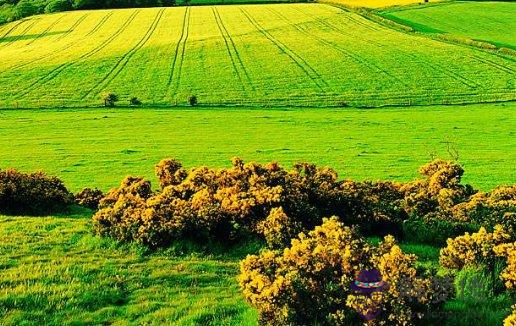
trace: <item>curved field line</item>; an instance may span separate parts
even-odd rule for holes
[[[28,25],[21,33],[20,35],[16,36],[16,38],[19,38],[25,36],[29,29],[33,27],[36,23],[36,21],[34,18]],[[8,41],[3,44],[0,44],[0,48],[5,47],[10,44],[18,40],[13,38],[13,39]]]
[[[13,26],[9,29],[1,36],[0,35],[0,40],[5,37],[18,27],[18,26],[24,22],[25,22],[25,20],[21,20],[19,21],[12,25],[15,25]]]
[[[9,70],[14,70],[19,69],[38,61],[55,57],[61,54],[62,52],[67,50],[77,44],[81,42],[88,36],[92,34],[92,31],[96,32],[105,22],[112,14],[112,11],[98,22],[89,33],[84,36],[77,39],[73,40],[59,49],[53,51],[49,54],[45,54],[33,60],[10,67]],[[71,34],[72,30],[70,29],[65,35]]]
[[[52,23],[44,30],[29,42],[24,46],[28,46],[30,45],[42,37],[46,36],[51,29],[65,17],[65,15],[62,15],[58,18]]]
[[[475,56],[469,56],[479,62],[481,62],[485,64],[495,68],[499,70],[510,74],[514,74],[516,71],[513,69],[509,67],[504,66],[500,64],[490,60],[486,58],[482,58],[474,55]]]
[[[280,41],[274,38],[270,33],[260,26],[258,22],[253,18],[242,8],[240,8],[241,11],[247,18],[255,28],[271,42],[275,45],[293,61],[307,76],[317,87],[320,91],[324,91],[323,87],[328,85],[324,80],[321,75],[318,74],[305,60],[290,49],[286,45]],[[319,82],[323,83],[322,87]]]
[[[481,86],[477,81],[470,80],[463,76],[451,70],[441,66],[441,65],[429,63],[428,61],[424,60],[422,61],[418,59],[417,55],[404,51],[400,51],[395,48],[391,48],[401,55],[408,56],[416,60],[419,64],[424,65],[433,70],[442,72],[445,75],[472,89],[476,89],[477,87]],[[349,31],[336,26],[328,22],[324,21],[319,18],[315,18],[328,27],[337,31],[343,34],[349,35],[353,37],[353,35],[349,34]],[[377,41],[369,40],[369,43],[380,47]]]
[[[173,60],[170,68],[170,72],[165,91],[162,97],[162,100],[165,99],[173,82],[175,86],[176,84],[175,80],[177,79],[177,85],[179,85],[180,73],[181,73],[183,57],[184,56],[185,48],[188,37],[188,33],[190,21],[190,7],[187,7],[184,14],[181,34],[175,48]],[[177,67],[179,54],[181,51],[181,62],[179,63],[180,67]],[[171,93],[175,94],[177,87],[174,87],[174,91]],[[178,69],[179,69],[179,73],[176,73]]]
[[[252,82],[249,74],[245,66],[237,49],[236,45],[226,27],[225,26],[218,10],[215,6],[214,8],[215,12],[218,17],[219,21],[223,31],[226,33],[227,38],[229,41],[233,50],[234,54],[236,58],[239,63],[240,67],[244,74],[245,75],[248,86],[255,92],[255,88]]]
[[[371,70],[375,69],[379,71],[386,76],[393,79],[406,87],[411,87],[411,85],[407,83],[401,78],[391,73],[387,70],[376,64],[352,52],[341,46],[308,31],[299,27],[298,24],[292,24],[296,29],[308,36],[315,39],[321,43],[328,46],[333,48],[347,57],[362,65]],[[321,18],[315,18],[314,22],[317,22],[319,26],[324,26],[328,28],[333,31],[340,33],[340,31],[336,29],[332,26],[327,23]],[[299,12],[303,14],[312,19],[314,18],[298,8],[294,8]],[[283,19],[288,20],[286,17],[279,13],[275,10],[269,9],[270,11],[274,11],[275,14],[279,16],[283,16]]]
[[[128,25],[133,21],[139,11],[135,11],[128,17],[127,21],[122,24],[120,28],[109,37],[105,40],[97,47],[84,54],[78,58],[68,62],[62,64],[53,69],[46,75],[38,79],[29,85],[26,90],[14,98],[15,100],[20,98],[37,89],[46,83],[58,76],[61,72],[67,68],[71,67],[81,61],[99,52],[123,32]]]
[[[94,28],[87,33],[84,37],[87,37],[97,32],[104,23],[113,15],[113,11],[110,11],[104,16]]]
[[[89,14],[90,13],[86,13],[80,17],[67,31],[59,36],[55,41],[58,41],[62,39],[67,36],[79,26],[86,18]]]
[[[138,42],[135,46],[134,46],[126,53],[120,58],[108,73],[104,76],[100,82],[83,95],[81,99],[84,99],[93,93],[97,89],[102,88],[106,86],[116,78],[125,67],[133,55],[145,45],[151,37],[155,31],[163,15],[165,8],[159,10],[154,20],[145,34]]]
[[[212,11],[218,28],[221,35],[224,41],[227,53],[228,53],[233,69],[236,73],[241,86],[243,90],[243,91],[247,93],[244,81],[235,62],[232,51],[230,49],[229,43],[225,34],[221,26],[220,17],[219,18],[218,13],[215,8],[216,7],[212,7]]]

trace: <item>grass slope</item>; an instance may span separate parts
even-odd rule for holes
[[[358,8],[382,8],[396,6],[402,6],[414,4],[425,4],[424,0],[323,0],[320,2],[324,2],[340,4],[351,7]],[[430,0],[427,2],[439,2],[443,0]]]
[[[269,106],[282,105],[318,106],[339,105],[369,106],[479,102],[516,99],[516,90],[514,85],[515,61],[473,48],[445,43],[420,36],[401,33],[376,24],[356,14],[323,4],[278,4],[274,5],[249,5],[83,11],[37,16],[4,26],[0,33],[0,107],[48,107],[87,106],[100,104],[99,94],[109,90],[118,93],[124,101],[135,95],[146,104],[167,105],[184,104],[189,95],[196,94],[202,104],[228,104]]]
[[[151,256],[139,254],[139,248],[119,246],[110,241],[91,236],[91,220],[85,216],[76,218],[0,217],[0,238],[10,240],[0,242],[0,325],[60,325],[139,324],[210,325],[256,325],[256,312],[246,305],[240,294],[236,280],[238,262],[245,254],[234,253],[222,256],[214,256],[155,254]]]
[[[266,162],[275,160],[287,166],[294,162],[307,161],[336,168],[342,177],[357,179],[386,179],[409,180],[417,176],[417,168],[435,156],[450,158],[447,147],[458,149],[461,162],[466,170],[465,181],[486,190],[500,184],[514,184],[516,180],[514,166],[516,162],[515,111],[515,102],[506,104],[491,104],[462,107],[431,107],[363,110],[357,109],[293,109],[289,110],[255,109],[130,109],[6,110],[0,112],[0,168],[15,167],[27,171],[40,169],[63,178],[73,191],[90,185],[106,189],[118,185],[124,175],[140,175],[153,179],[153,167],[161,158],[174,157],[179,159],[188,167],[203,165],[216,166],[227,166],[231,157],[239,156],[248,161],[252,160]]]
[[[501,47],[507,47],[516,50],[516,3],[512,2],[453,2],[421,7],[397,8],[382,12],[386,17],[394,19],[412,27],[421,32],[436,33],[443,33],[452,34],[477,40],[488,42]]]
[[[148,254],[138,246],[119,245],[112,241],[91,235],[91,221],[88,213],[81,212],[73,217],[14,217],[0,216],[0,238],[10,240],[0,242],[0,325],[98,325],[102,324],[127,325],[157,324],[193,325],[257,325],[257,312],[244,302],[237,285],[238,261],[248,253],[258,252],[258,247],[254,245],[229,250],[222,254],[195,253],[191,247],[180,245],[166,251]],[[443,325],[499,325],[508,312],[505,308],[511,304],[506,297],[496,297],[465,301],[457,299],[447,302]],[[421,265],[438,268],[438,248],[425,245],[408,243],[400,245],[404,251],[417,254]]]

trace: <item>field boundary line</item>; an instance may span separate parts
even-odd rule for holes
[[[256,29],[284,53],[308,76],[317,87],[320,91],[324,91],[324,87],[330,87],[327,83],[317,71],[313,68],[301,57],[293,51],[287,47],[284,43],[275,38],[267,31],[253,18],[242,8],[239,8],[242,12]],[[323,85],[322,87],[318,81],[320,81]]]
[[[251,83],[249,76],[239,56],[238,52],[232,39],[228,32],[223,23],[219,12],[216,7],[212,7],[212,9],[215,19],[217,25],[223,39],[233,67],[236,73],[242,87],[245,93],[248,93],[247,87],[251,87],[254,92],[254,88]],[[240,68],[245,76],[245,81],[242,77],[238,67],[235,61],[238,61]],[[230,50],[233,49],[233,52]]]
[[[183,57],[188,36],[189,32],[190,16],[190,7],[188,6],[185,11],[183,18],[182,27],[180,37],[176,45],[172,62],[169,72],[170,72],[163,96],[162,95],[162,100],[165,100],[168,95],[173,82],[175,86],[176,73],[177,69],[176,65],[180,51]],[[171,95],[174,96],[176,91],[174,87]],[[180,67],[179,72],[177,79],[181,78],[180,77],[181,69]],[[182,65],[182,58],[181,56],[181,67]],[[182,50],[179,49],[182,48]]]
[[[120,58],[108,73],[104,76],[100,82],[89,90],[81,99],[85,99],[87,97],[98,88],[102,88],[105,87],[115,79],[125,67],[135,53],[143,47],[148,41],[151,37],[155,31],[163,15],[165,8],[161,8],[156,15],[156,16],[146,32],[142,38],[138,42],[135,46],[134,46]]]
[[[78,58],[62,64],[53,69],[46,75],[38,79],[29,85],[26,90],[13,98],[16,100],[23,96],[27,95],[32,91],[38,88],[42,85],[52,80],[60,74],[65,69],[73,66],[79,62],[99,52],[106,46],[114,39],[120,35],[125,28],[133,21],[139,11],[134,11],[128,18],[120,27],[120,28],[111,35],[98,46],[89,51]]]

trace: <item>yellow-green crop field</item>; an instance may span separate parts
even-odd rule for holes
[[[100,94],[107,91],[117,93],[125,104],[130,97],[138,97],[146,105],[165,106],[186,104],[189,95],[196,95],[201,105],[296,106],[359,106],[418,105],[504,101],[516,99],[515,77],[516,63],[512,57],[465,46],[447,43],[422,36],[404,33],[379,25],[357,14],[324,4],[273,4],[269,5],[246,5],[80,11],[32,17],[0,27],[0,108],[79,107],[101,105]]]

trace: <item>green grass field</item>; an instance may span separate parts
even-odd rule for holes
[[[278,4],[274,5],[251,5],[82,11],[36,16],[0,28],[0,107],[82,107],[102,104],[98,95],[108,90],[119,94],[125,104],[132,95],[138,97],[147,105],[167,106],[186,103],[187,98],[194,93],[203,105],[300,106],[368,106],[463,103],[516,100],[514,80],[516,63],[512,57],[503,57],[474,48],[445,43],[422,36],[406,34],[379,25],[356,14],[323,4]]]
[[[289,167],[294,162],[307,161],[336,168],[342,177],[356,179],[386,179],[409,180],[417,176],[417,168],[437,156],[450,159],[447,148],[458,149],[460,161],[466,170],[465,181],[486,190],[501,184],[514,184],[516,177],[513,167],[516,160],[514,129],[516,122],[515,107],[514,103],[452,107],[386,108],[377,110],[345,109],[214,109],[122,109],[12,110],[0,111],[0,168],[13,167],[28,171],[40,169],[62,178],[72,190],[95,186],[106,190],[117,185],[125,175],[140,175],[153,179],[154,165],[163,158],[174,157],[180,160],[188,167],[207,165],[214,167],[228,166],[233,155],[260,162],[277,161]]]
[[[185,325],[257,325],[257,312],[245,303],[240,293],[236,279],[238,272],[238,261],[248,253],[257,252],[259,246],[252,244],[238,248],[226,249],[223,253],[206,254],[202,248],[180,245],[168,250],[150,254],[138,246],[120,245],[112,241],[91,235],[91,220],[88,212],[78,212],[70,217],[12,217],[0,216],[0,239],[11,239],[0,243],[0,325],[87,325],[108,324],[121,325],[162,324]],[[477,301],[452,300],[446,304],[447,325],[499,325],[508,312],[500,307],[508,307],[510,303],[506,297],[499,297],[488,301],[481,298]],[[407,243],[401,245],[404,251],[418,254],[420,265],[438,267],[438,248],[425,245]]]
[[[516,49],[516,3],[510,2],[467,2],[460,1],[456,2],[447,2],[425,6],[401,7],[383,11],[383,15],[410,26],[421,32],[454,34],[458,36],[470,38],[476,40],[488,42],[501,47]]]
[[[244,301],[240,294],[235,277],[238,269],[238,260],[245,256],[244,252],[233,252],[229,255],[202,255],[169,251],[165,253],[148,256],[141,253],[141,248],[120,246],[111,241],[92,236],[89,216],[85,215],[73,218],[56,218],[0,217],[0,238],[11,241],[0,241],[0,325],[40,324],[51,325],[139,324],[214,325],[256,325],[256,314]]]

